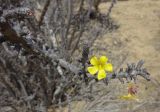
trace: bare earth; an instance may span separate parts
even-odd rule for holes
[[[124,2],[118,2],[114,9],[113,8],[112,16],[118,23],[121,27],[112,35],[116,38],[119,38],[121,42],[125,45],[123,49],[120,49],[124,52],[129,52],[129,55],[128,60],[132,61],[136,61],[140,59],[144,59],[146,62],[146,66],[149,70],[153,76],[160,74],[160,25],[160,0],[130,0],[132,1]],[[107,40],[106,38],[106,42],[107,44]],[[117,52],[119,51],[114,51]]]
[[[127,1],[118,1],[113,10],[111,16],[117,23],[120,26],[119,29],[111,33],[107,34],[96,41],[95,46],[99,46],[100,50],[96,53],[99,55],[106,54],[111,60],[115,67],[119,64],[124,57],[126,57],[126,59],[122,65],[124,67],[127,62],[136,62],[141,59],[145,59],[145,66],[151,74],[152,81],[148,82],[140,77],[137,83],[139,86],[139,91],[138,95],[140,100],[139,102],[132,102],[122,101],[118,99],[118,96],[126,94],[126,84],[122,84],[117,80],[111,82],[107,87],[103,84],[101,82],[95,85],[95,91],[94,96],[96,96],[96,100],[89,102],[85,101],[81,102],[76,102],[72,104],[72,112],[160,112],[160,71],[160,0],[131,0]],[[104,14],[106,12],[109,5],[109,4],[101,4],[100,7],[101,10]]]

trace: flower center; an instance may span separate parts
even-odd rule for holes
[[[98,68],[99,70],[103,70],[105,68],[105,64],[104,64],[100,62],[99,61]]]

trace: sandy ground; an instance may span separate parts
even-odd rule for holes
[[[146,62],[146,69],[147,67],[153,76],[160,74],[160,24],[160,0],[129,0],[131,1],[120,2],[119,1],[113,10],[111,17],[116,21],[117,21],[120,26],[120,28],[115,32],[110,35],[111,39],[115,45],[114,41],[117,39],[123,46],[119,46],[122,48],[120,52],[128,52],[129,54],[127,60],[133,62],[131,61],[136,61],[140,59],[144,59]],[[101,4],[102,11],[105,10],[106,5]],[[105,40],[106,44],[108,44],[108,35],[107,35],[103,38],[107,38]],[[116,51],[112,51],[115,52],[119,52],[118,50]],[[115,40],[112,38],[116,38]]]
[[[107,88],[104,84],[100,83],[95,85],[95,91],[100,91],[94,94],[96,97],[94,101],[90,102],[86,102],[84,101],[80,102],[76,102],[72,104],[72,112],[152,112],[159,112],[160,108],[160,49],[160,0],[131,0],[127,1],[119,1],[114,8],[111,16],[117,23],[120,27],[115,31],[107,34],[102,37],[96,41],[95,46],[99,46],[98,55],[106,54],[110,58],[114,65],[116,67],[125,56],[127,58],[121,66],[125,66],[127,62],[136,62],[141,59],[145,59],[145,66],[151,74],[153,81],[149,82],[145,80],[140,78],[137,83],[139,86],[139,91],[138,95],[140,100],[139,102],[127,102],[121,101],[116,97],[123,94],[126,92],[126,84],[122,84],[118,81],[112,81]],[[109,5],[101,4],[100,6],[101,12],[105,13]]]

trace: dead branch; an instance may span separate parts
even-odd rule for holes
[[[14,18],[28,18],[34,15],[33,14],[33,13],[29,8],[25,7],[21,7],[19,8],[15,8],[11,10],[3,10],[2,15],[2,17],[6,19],[6,20]]]
[[[41,25],[45,15],[47,11],[50,4],[51,0],[47,0],[45,4],[42,12],[40,18],[38,22],[39,26]]]

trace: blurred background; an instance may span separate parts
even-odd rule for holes
[[[0,95],[0,102],[1,106],[0,112],[67,112],[160,112],[160,0],[101,0],[98,6],[98,14],[96,8],[90,10],[89,18],[85,10],[90,6],[87,6],[88,1],[84,3],[84,9],[78,13],[80,1],[76,1],[72,0],[74,8],[72,14],[75,14],[73,21],[69,19],[67,18],[70,11],[70,9],[64,10],[64,14],[64,19],[56,19],[60,16],[63,16],[63,13],[55,17],[56,13],[54,8],[57,7],[58,0],[51,0],[47,6],[46,0],[28,0],[21,3],[20,0],[8,0],[4,1],[0,1],[2,9],[6,10],[7,8],[11,9],[16,6],[18,7],[22,5],[31,8],[34,13],[35,18],[30,21],[24,22],[33,35],[34,44],[38,43],[36,47],[39,46],[39,51],[43,51],[47,56],[54,57],[54,54],[57,54],[58,58],[56,61],[60,58],[65,60],[70,63],[79,67],[81,65],[77,62],[81,57],[81,53],[83,50],[83,43],[88,43],[90,51],[89,58],[93,55],[99,56],[106,55],[111,63],[112,63],[115,71],[119,71],[120,68],[126,68],[128,63],[136,63],[141,59],[145,61],[144,66],[150,74],[151,81],[147,81],[143,78],[138,76],[136,84],[138,87],[138,91],[137,96],[139,101],[122,100],[119,97],[127,94],[127,90],[128,82],[123,84],[117,79],[111,80],[107,86],[103,81],[95,82],[93,84],[92,92],[88,93],[89,87],[84,88],[84,82],[81,86],[80,91],[76,88],[78,92],[74,92],[73,96],[80,96],[75,100],[71,101],[68,105],[64,103],[66,101],[66,97],[59,98],[62,100],[62,104],[56,103],[60,100],[57,97],[56,102],[50,103],[46,111],[42,110],[31,111],[22,109],[18,110],[22,105],[26,108],[29,104],[27,99],[23,105],[23,101],[24,97],[17,98],[15,102],[11,102],[17,105],[17,109],[9,109],[10,103],[13,99],[4,89],[5,88],[1,74],[5,74],[3,66],[0,66],[1,81],[0,86],[0,90],[3,90]],[[60,69],[60,73],[56,71],[58,64],[53,63],[50,65],[47,57],[40,58],[40,60],[36,59],[35,60],[27,55],[25,56],[21,56],[17,60],[17,51],[11,49],[10,45],[5,43],[0,48],[1,49],[0,58],[1,65],[6,64],[4,60],[12,60],[8,64],[12,63],[18,71],[13,71],[19,77],[18,73],[23,74],[27,77],[20,76],[24,85],[28,90],[28,94],[33,93],[37,94],[33,105],[40,106],[45,104],[36,102],[41,102],[41,100],[43,95],[41,89],[34,89],[41,81],[41,79],[30,77],[34,74],[47,74],[46,82],[49,85],[53,84],[53,94],[56,93],[62,79],[61,71],[68,75],[64,77],[70,81],[73,74],[69,78],[70,71],[64,71],[68,68],[64,66]],[[65,40],[63,37],[63,32],[66,32],[69,44],[66,45]],[[18,20],[13,19],[10,22],[13,26],[20,23]],[[55,79],[50,81],[48,74],[54,74]],[[70,91],[73,86],[66,86],[65,92]],[[83,24],[79,24],[82,22],[81,17],[77,14],[82,14],[87,16],[83,18]],[[11,82],[12,82],[10,75],[7,75],[7,78],[3,78]],[[27,48],[28,52],[33,51],[22,44],[22,48]],[[13,53],[7,53],[5,45]],[[5,99],[11,99],[4,105]],[[1,30],[0,36],[1,38],[1,33],[4,35],[3,31]],[[44,68],[44,71],[36,72],[42,69]],[[66,0],[60,0],[66,2],[62,6],[67,3]],[[20,4],[14,6],[18,1]],[[0,13],[1,17],[6,15]],[[64,28],[70,27],[68,31]],[[45,85],[43,82],[39,86]],[[28,83],[33,85],[28,87]],[[74,36],[72,41],[72,32]],[[42,67],[38,67],[46,65],[49,66]],[[47,90],[49,95],[50,89]],[[79,94],[84,95],[82,98]],[[7,7],[7,3],[11,5]],[[68,21],[64,21],[66,17]],[[20,29],[16,29],[17,33]],[[33,70],[38,66],[37,70]],[[62,92],[62,96],[66,94]],[[17,90],[22,90],[17,87]],[[23,96],[23,94],[16,92]],[[31,75],[28,73],[33,72]],[[37,90],[40,94],[36,93]],[[1,20],[3,24],[3,18]],[[10,54],[14,53],[13,56]],[[81,83],[77,86],[78,88]],[[31,60],[31,62],[26,60]],[[30,79],[33,78],[31,82]],[[38,21],[36,25],[36,21]],[[50,67],[48,71],[48,67]],[[12,69],[8,70],[12,71]],[[47,86],[43,88],[47,88]]]

